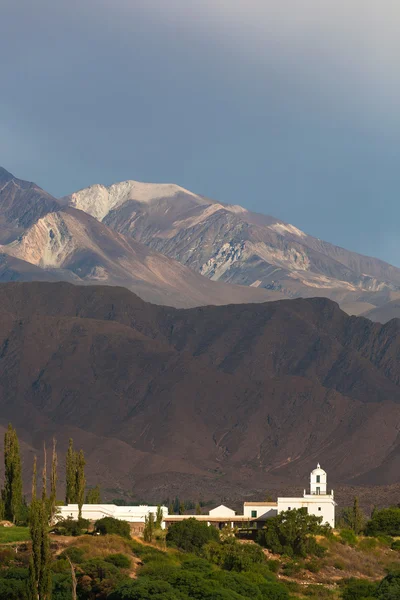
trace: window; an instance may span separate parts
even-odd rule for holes
[[[321,507],[318,507],[318,511],[321,511],[322,510]]]
[[[291,509],[291,507],[288,507],[289,512]]]
[[[319,495],[320,495],[320,487],[317,487],[316,490],[316,494]]]
[[[320,483],[320,475],[317,475],[316,480],[317,483]]]
[[[257,516],[257,512],[256,510],[252,510],[251,512],[251,516],[252,518],[256,518]]]

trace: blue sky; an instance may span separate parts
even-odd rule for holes
[[[398,240],[400,173],[400,35],[400,2],[394,0],[160,0],[2,0],[0,27],[0,164],[21,178],[33,180],[58,197],[93,183],[109,183],[126,179],[173,182],[210,197],[237,204],[279,217],[318,237],[400,265],[400,244]]]

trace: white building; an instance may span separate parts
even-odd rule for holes
[[[306,508],[308,513],[322,518],[322,524],[328,524],[333,528],[335,524],[335,504],[333,489],[329,495],[327,489],[327,474],[318,464],[316,469],[311,472],[310,479],[310,492],[307,494],[305,489],[303,497],[297,498],[278,498],[277,505],[277,510],[278,514],[281,512],[294,509]]]
[[[327,494],[327,474],[319,465],[311,472],[309,494],[305,489],[302,497],[278,497],[277,502],[244,502],[242,515],[237,515],[235,511],[224,505],[219,506],[209,511],[209,515],[168,515],[168,507],[162,506],[163,517],[162,528],[177,522],[191,518],[211,524],[219,528],[230,527],[263,527],[267,520],[282,512],[295,509],[306,508],[308,513],[322,518],[322,524],[329,524],[333,529],[335,522],[335,504],[333,491]],[[156,516],[157,506],[118,506],[111,504],[83,504],[82,509],[82,517],[91,521],[95,521],[108,516],[131,522],[132,532],[139,533],[143,530],[146,516],[152,513]],[[77,503],[59,507],[59,515],[64,518],[72,517],[74,519],[78,518],[79,509]]]
[[[311,472],[309,494],[305,489],[302,497],[278,497],[277,502],[244,502],[242,515],[238,515],[231,509],[223,505],[210,510],[208,515],[169,515],[165,517],[166,526],[185,519],[192,518],[214,525],[220,528],[227,527],[263,527],[267,520],[282,512],[295,509],[306,508],[308,513],[322,518],[322,524],[328,523],[333,529],[335,521],[335,504],[333,490],[329,495],[327,491],[327,474],[319,465]]]
[[[141,506],[119,506],[112,504],[83,504],[82,509],[82,518],[92,521],[96,521],[104,517],[111,517],[129,522],[138,525],[135,529],[139,531],[144,528],[145,521],[145,517],[152,513],[156,518],[157,506],[139,505]],[[79,511],[78,504],[69,504],[68,506],[59,506],[58,516],[65,519],[69,518],[78,519]],[[163,517],[162,528],[165,528],[164,520],[168,515],[168,508],[165,506],[161,506]]]

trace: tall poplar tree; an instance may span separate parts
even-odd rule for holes
[[[57,483],[57,473],[58,461],[56,449],[56,440],[57,439],[53,438],[52,463],[51,470],[50,493],[50,519],[52,520],[55,514],[56,510]]]
[[[66,505],[76,503],[77,499],[76,498],[76,454],[73,448],[73,442],[72,437],[69,441],[69,444],[66,456]]]
[[[29,565],[29,576],[28,583],[30,600],[50,600],[52,588],[51,575],[51,560],[48,530],[48,513],[46,501],[35,498],[31,503],[30,520],[30,533],[32,541],[32,553]]]
[[[35,454],[34,459],[33,465],[32,484],[32,493],[31,491],[32,497],[32,502],[36,499],[37,495],[37,457]]]
[[[4,506],[4,517],[14,523],[16,522],[19,516],[22,504],[22,469],[20,451],[18,438],[15,429],[9,424],[4,437],[4,455],[5,477],[4,488],[2,491],[2,499]]]
[[[84,502],[86,482],[84,469],[85,465],[85,460],[83,450],[80,450],[79,454],[76,455],[76,487],[75,485],[77,501],[79,509],[79,519],[82,515],[82,506]]]
[[[42,476],[42,501],[45,502],[47,498],[47,454],[46,445],[44,441],[43,451],[44,449],[44,458]]]

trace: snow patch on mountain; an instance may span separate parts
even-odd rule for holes
[[[288,233],[304,238],[308,235],[296,227],[292,225],[278,222],[279,223],[273,223],[275,224],[269,226],[269,228],[277,232],[283,234]]]
[[[74,193],[70,196],[63,199],[70,205],[91,215],[100,221],[104,219],[111,210],[123,205],[126,201],[133,200],[142,203],[150,203],[155,200],[162,198],[172,198],[181,193],[183,193],[197,199],[201,203],[201,199],[195,194],[175,184],[158,184],[137,182],[132,180],[120,182],[107,187],[99,184],[94,185]]]

